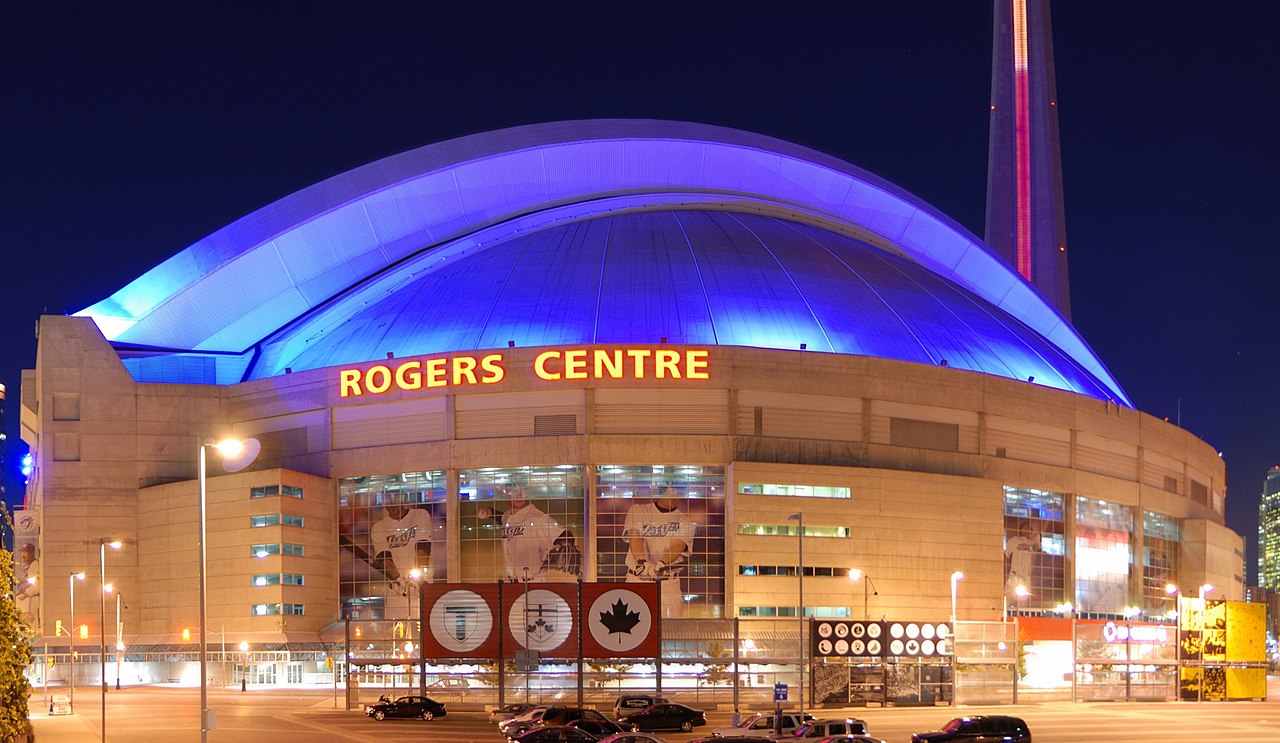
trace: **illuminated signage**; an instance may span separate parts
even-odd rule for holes
[[[1111,643],[1130,641],[1134,642],[1157,643],[1167,643],[1169,638],[1167,629],[1163,626],[1155,625],[1121,625],[1114,622],[1107,622],[1103,627],[1103,636],[1106,642]]]
[[[538,378],[548,381],[622,379],[675,379],[706,380],[710,378],[708,351],[634,348],[612,348],[608,349],[559,349],[543,351],[533,361],[531,370]],[[467,355],[410,360],[395,365],[379,364],[366,369],[343,369],[339,371],[339,395],[344,398],[369,394],[376,395],[395,390],[409,391],[426,389],[497,384],[506,377],[506,359],[498,352],[478,357]]]

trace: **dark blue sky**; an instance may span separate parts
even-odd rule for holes
[[[240,216],[318,180],[393,153],[459,135],[538,121],[611,117],[689,120],[756,131],[811,146],[877,173],[926,199],[980,235],[983,225],[992,9],[976,3],[701,3],[478,5],[474,12],[434,9],[435,4],[263,3],[232,11],[227,4],[156,3],[146,7],[78,7],[75,13],[9,8],[0,34],[4,141],[0,221],[10,285],[0,296],[0,378],[10,389],[6,433],[16,442],[20,370],[34,364],[34,323],[40,312],[74,312],[108,295],[161,260]],[[1280,232],[1273,223],[1280,196],[1275,78],[1280,71],[1265,4],[1058,2],[1054,19],[1074,321],[1141,410],[1180,422],[1222,452],[1229,472],[1228,523],[1254,543],[1257,500],[1266,468],[1280,461],[1277,314],[1269,291],[1280,274]]]

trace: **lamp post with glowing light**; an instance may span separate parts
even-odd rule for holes
[[[105,674],[106,650],[105,595],[112,590],[112,585],[105,582],[105,561],[106,547],[110,546],[117,551],[123,545],[120,540],[102,538],[98,540],[100,551],[100,672],[101,690],[101,740],[106,741],[106,704],[107,682]]]
[[[964,578],[963,572],[957,570],[952,573],[950,578],[951,594],[951,613],[950,618],[952,626],[953,638],[955,634],[957,610],[956,612],[957,598],[957,590],[958,582]]]
[[[251,464],[261,446],[256,439],[239,440],[226,439],[215,444],[200,443],[198,451],[199,531],[198,535],[199,567],[198,575],[200,636],[200,723],[202,743],[206,742],[210,725],[208,703],[207,640],[207,592],[206,577],[207,547],[206,520],[207,486],[206,449],[212,447],[224,458],[224,468],[229,472],[238,471]]]
[[[115,645],[117,660],[116,691],[120,690],[121,686],[121,674],[122,654],[124,649],[123,636],[123,626],[121,620],[121,605],[123,601],[123,596],[122,592],[116,591],[116,641]]]
[[[75,622],[75,580],[85,580],[85,573],[82,571],[69,573],[70,625],[68,633],[70,640],[70,654],[71,658],[70,669],[70,702],[71,708],[74,712],[75,670],[76,665],[75,642],[75,635],[77,631],[77,626]]]
[[[239,648],[242,654],[242,686],[241,691],[243,692],[247,691],[247,662],[249,646],[248,641],[240,641]]]
[[[869,596],[873,593],[878,596],[878,591],[874,589],[874,583],[864,571],[858,568],[849,569],[848,577],[853,582],[862,582],[864,591],[864,609],[863,616],[864,620],[869,620]]]
[[[807,670],[805,663],[805,646],[804,639],[805,617],[803,589],[804,566],[803,549],[804,526],[802,512],[788,515],[787,520],[793,520],[797,522],[798,547],[798,621],[799,635],[798,640],[800,653],[799,658],[799,709],[800,719],[804,718],[804,680]]]
[[[1207,676],[1204,664],[1204,648],[1206,640],[1206,624],[1205,620],[1206,610],[1206,595],[1215,589],[1213,585],[1206,583],[1198,587],[1200,619],[1199,664],[1199,682],[1197,686],[1197,702],[1203,702],[1203,691]]]

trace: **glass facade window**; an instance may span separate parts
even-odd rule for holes
[[[796,565],[750,565],[744,564],[738,566],[738,574],[745,576],[796,576],[799,571]],[[846,567],[814,566],[804,565],[804,573],[805,577],[847,577],[851,570]]]
[[[1068,600],[1065,564],[1065,538],[1064,495],[1033,489],[1004,486],[1004,546],[1005,604],[1010,611],[1047,611]]]
[[[738,524],[738,535],[779,536],[796,537],[798,530],[797,526],[774,524]],[[804,533],[806,537],[834,538],[851,538],[851,527],[821,526],[804,526]]]
[[[738,611],[738,617],[759,617],[763,618],[774,617],[797,617],[797,610],[795,606],[739,606]],[[851,616],[850,607],[835,606],[805,606],[805,617],[834,618],[847,618]]]
[[[1144,511],[1142,574],[1143,610],[1148,617],[1169,617],[1170,612],[1176,612],[1176,595],[1167,593],[1167,586],[1177,584],[1178,561],[1180,537],[1180,523],[1178,519],[1151,511]]]
[[[802,497],[835,498],[847,499],[851,498],[851,489],[846,487],[837,487],[796,484],[747,483],[738,483],[738,492],[745,495],[772,495]]]
[[[585,536],[585,490],[582,465],[565,465],[470,469],[459,471],[461,577],[463,581],[527,580],[534,581],[574,581],[583,575]]]
[[[303,499],[303,488],[294,486],[285,485],[281,485],[281,495],[298,499]]]
[[[410,616],[415,574],[421,581],[444,582],[448,579],[446,513],[446,476],[442,469],[351,477],[340,479],[338,497],[340,593],[344,618],[359,619],[402,618]]]
[[[663,616],[724,617],[725,585],[725,483],[723,466],[669,465],[601,465],[596,469],[597,579],[601,582],[658,582]]]
[[[255,486],[250,489],[250,498],[254,499],[277,496],[280,494],[280,485],[268,485],[264,486]]]
[[[1120,615],[1128,603],[1129,576],[1132,559],[1130,542],[1133,526],[1133,508],[1093,498],[1077,497],[1076,510],[1075,560],[1076,564],[1076,611]]]

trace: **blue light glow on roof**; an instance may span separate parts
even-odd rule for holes
[[[468,137],[404,153],[327,180],[255,212],[202,240],[85,311],[121,352],[135,378],[148,381],[226,383],[383,357],[475,349],[579,343],[695,343],[795,349],[875,356],[959,367],[1129,403],[1122,390],[1071,326],[976,238],[932,208],[890,184],[843,162],[778,140],[712,127],[661,122],[613,121],[540,125]]]

